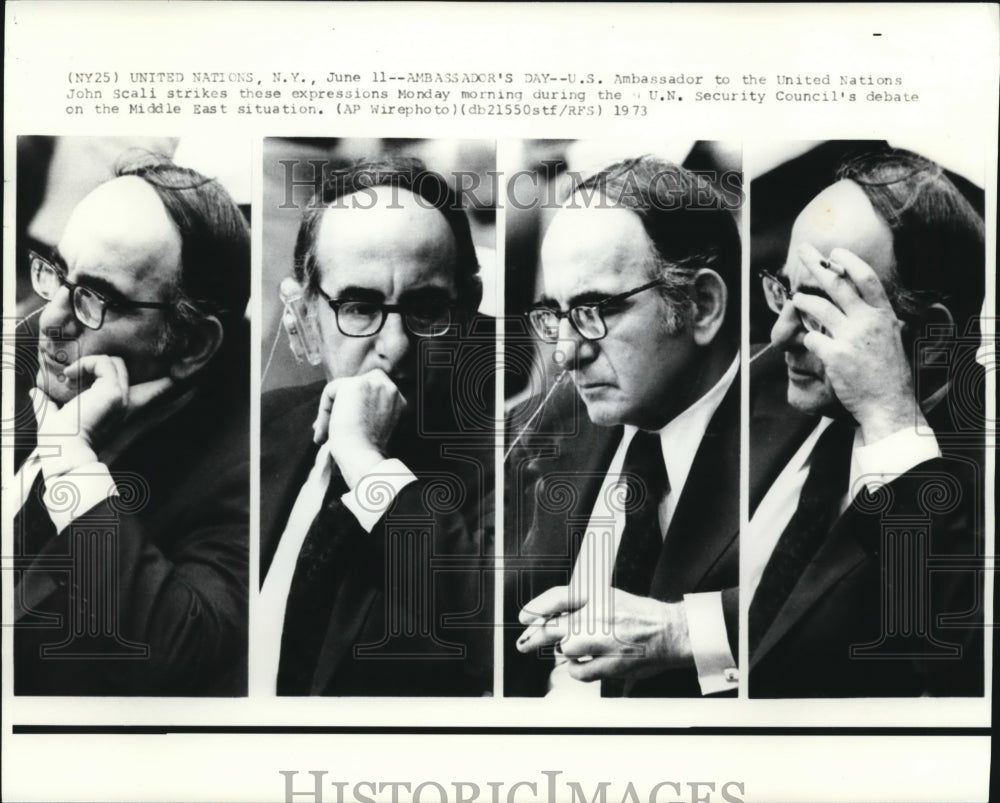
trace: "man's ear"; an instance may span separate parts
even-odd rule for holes
[[[921,362],[925,365],[933,365],[950,362],[951,345],[957,333],[954,318],[949,308],[939,302],[931,305],[924,311],[920,321],[920,331],[912,333],[919,338],[918,342],[921,349]]]
[[[224,337],[222,323],[213,315],[207,315],[185,325],[184,343],[182,348],[173,356],[170,371],[171,377],[178,381],[191,377],[205,366],[221,347]]]
[[[921,405],[928,404],[933,397],[949,380],[952,373],[949,369],[955,357],[956,331],[954,317],[948,307],[936,302],[925,309],[917,322],[904,324],[902,335],[904,348],[913,371],[916,394]]]
[[[727,287],[718,273],[710,269],[700,269],[694,278],[694,289],[692,297],[693,313],[691,323],[692,333],[696,344],[703,346],[711,344],[722,327],[725,320],[728,295]]]

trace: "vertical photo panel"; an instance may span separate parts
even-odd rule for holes
[[[543,696],[556,698],[736,696],[738,684],[741,260],[742,169],[740,144],[710,142],[525,140],[512,149],[507,174],[506,289],[508,316],[506,367],[504,693],[508,696]]]
[[[15,413],[3,438],[15,451],[12,504],[4,513],[13,519],[14,693],[20,695],[238,696],[247,694],[247,626],[249,546],[249,444],[250,147],[248,142],[204,138],[25,137],[18,137],[17,249],[16,260],[18,325],[15,331]]]
[[[481,696],[493,693],[493,547],[495,432],[495,147],[492,141],[341,139],[266,139],[264,149],[263,364],[260,444],[260,589],[254,633],[253,686],[261,694],[357,696]]]
[[[749,156],[756,170],[751,183],[751,319],[749,527],[743,550],[749,602],[749,692],[752,697],[981,697],[984,689],[984,489],[985,374],[976,357],[983,343],[980,325],[985,280],[982,176],[961,174],[968,160],[946,148],[932,158],[881,140],[781,143]]]

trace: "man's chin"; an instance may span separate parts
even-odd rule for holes
[[[618,405],[614,405],[603,399],[585,399],[584,400],[588,416],[593,424],[607,427],[616,426],[622,423],[622,418],[623,412]]]
[[[787,401],[790,406],[807,415],[826,415],[831,416],[842,408],[825,384],[817,380],[805,384],[794,382],[789,382],[787,392]]]

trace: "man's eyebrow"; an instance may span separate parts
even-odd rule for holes
[[[400,302],[417,303],[438,303],[442,302],[446,303],[452,300],[451,293],[443,287],[433,285],[429,285],[405,291],[400,294]]]
[[[380,302],[384,301],[384,294],[377,290],[370,288],[352,285],[340,289],[335,297],[339,300],[345,299],[363,301]]]
[[[795,288],[792,288],[787,269],[787,265],[783,265],[774,275],[784,281],[787,290],[792,294],[797,293],[801,293],[831,300],[829,294],[824,290],[817,286],[811,285],[801,285]]]
[[[68,272],[68,267],[66,261],[59,250],[57,246],[53,246],[49,251],[48,257],[51,263],[65,272]]]
[[[829,294],[824,290],[818,287],[810,286],[800,286],[793,291],[795,292],[831,300]]]
[[[102,296],[107,300],[113,302],[121,302],[127,300],[125,294],[110,281],[101,277],[92,277],[85,274],[81,276],[74,277],[74,283],[84,287]],[[50,249],[50,261],[65,274],[69,273],[68,264],[56,245]]]
[[[571,308],[582,305],[587,305],[599,303],[606,300],[616,294],[597,291],[588,291],[572,296],[569,300],[569,307]]]
[[[127,300],[125,294],[120,291],[114,284],[106,279],[99,277],[92,277],[84,275],[75,277],[75,283],[99,294],[109,301],[114,302],[121,302]]]

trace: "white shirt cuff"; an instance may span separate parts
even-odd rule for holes
[[[713,694],[738,688],[739,675],[736,662],[730,649],[723,610],[721,592],[706,592],[683,595],[685,612],[687,619],[690,644],[696,667],[700,687],[703,695]]]
[[[403,488],[418,479],[399,459],[391,458],[383,461],[376,466],[357,483],[354,488],[343,494],[341,498],[345,506],[352,512],[366,532],[370,533]]]
[[[941,456],[940,449],[932,431],[925,430],[924,434],[912,429],[903,429],[871,444],[857,447],[854,452],[861,478],[869,491],[874,493],[882,485],[891,481],[922,463]]]
[[[43,500],[57,532],[61,532],[75,520],[99,504],[118,494],[115,482],[105,464],[95,461],[53,476],[46,476]]]

